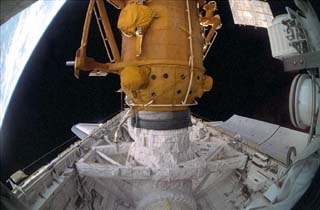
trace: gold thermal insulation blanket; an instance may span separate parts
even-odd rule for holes
[[[122,90],[126,92],[131,93],[134,91],[137,91],[146,88],[148,84],[149,79],[150,69],[141,67],[142,68],[135,66],[127,66],[122,70],[120,74],[121,80],[121,86]]]
[[[203,83],[202,87],[203,91],[210,91],[212,89],[213,83],[213,78],[207,75],[204,75]]]
[[[120,13],[120,15],[118,21],[118,28],[124,33],[129,36],[133,36],[136,35],[137,28],[140,27],[143,31],[147,29],[150,25],[153,19],[156,15],[154,11],[149,7],[144,5],[134,3],[130,3],[126,5],[126,6]]]

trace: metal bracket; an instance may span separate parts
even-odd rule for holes
[[[320,51],[315,52],[307,53],[283,59],[284,67],[284,71],[288,72],[289,71],[295,71],[299,70],[315,68],[319,68],[320,66]]]

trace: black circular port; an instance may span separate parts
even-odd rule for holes
[[[169,76],[166,72],[164,75],[163,73],[163,78],[167,79]]]
[[[155,97],[156,95],[155,91],[154,93],[153,91],[151,94],[152,97]]]
[[[177,94],[181,94],[182,91],[181,90],[177,90]]]
[[[156,75],[151,75],[151,79],[154,80],[156,79]]]
[[[181,79],[185,80],[184,79],[186,78],[184,74],[182,76],[181,74]]]

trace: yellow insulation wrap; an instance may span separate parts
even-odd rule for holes
[[[143,68],[141,68],[136,66],[127,66],[122,70],[120,74],[121,80],[121,89],[128,94],[132,93],[134,91],[140,90],[145,88],[148,86],[149,80],[150,69],[141,67]]]
[[[131,36],[136,34],[137,27],[141,27],[142,31],[143,31],[148,28],[152,21],[155,16],[156,16],[154,11],[150,8],[144,5],[133,3],[128,3],[125,8],[121,10],[120,15],[118,21],[118,28],[123,32],[128,35],[132,35]]]
[[[186,0],[153,0],[151,1],[144,1],[144,5],[133,3],[127,3],[126,7],[121,11],[118,23],[118,27],[123,33],[122,39],[121,60],[128,66],[120,73],[121,77],[121,85],[122,89],[128,97],[131,106],[137,111],[143,110],[148,111],[170,111],[187,110],[189,106],[196,104],[196,100],[212,88],[213,82],[212,78],[208,76],[204,76],[205,70],[203,64],[203,49],[204,39],[199,21],[199,10],[197,6],[198,1],[202,6],[205,1]],[[189,29],[192,33],[190,37]]]
[[[213,78],[207,75],[204,75],[203,84],[202,88],[204,89],[202,90],[206,92],[211,90],[213,85]]]

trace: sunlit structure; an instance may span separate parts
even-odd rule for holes
[[[320,43],[319,39],[320,35],[320,23],[316,13],[309,1],[304,1],[294,0],[299,9],[299,13],[287,7],[286,9],[287,13],[276,17],[272,22],[272,25],[268,29],[268,33],[272,54],[273,57],[280,60],[284,63],[284,70],[288,72],[294,72],[301,71],[295,78],[292,83],[289,98],[289,108],[291,121],[294,126],[301,129],[305,129],[310,127],[310,142],[313,135],[320,132],[320,126],[316,126],[317,118],[320,120],[319,110],[320,92],[316,90],[319,86],[319,73]],[[305,72],[307,69],[307,75]]]
[[[223,122],[205,122],[201,119],[191,116],[189,107],[197,104],[196,99],[211,89],[213,81],[205,72],[203,61],[221,26],[220,16],[215,13],[217,9],[216,2],[201,0],[144,1],[106,0],[121,11],[117,25],[122,34],[122,45],[119,51],[103,0],[90,0],[84,25],[80,47],[76,53],[75,60],[66,63],[74,66],[74,74],[78,79],[81,71],[92,72],[96,77],[111,73],[120,75],[122,93],[126,94],[127,109],[114,116],[105,123],[97,124],[80,123],[72,127],[72,131],[81,139],[60,154],[48,164],[42,167],[29,177],[22,171],[18,171],[11,176],[9,181],[12,187],[11,201],[26,206],[18,209],[83,210],[213,210],[276,210],[291,209],[306,191],[320,165],[320,120],[317,87],[319,66],[319,49],[317,36],[320,32],[319,19],[314,18],[312,6],[306,0],[296,0],[296,4],[305,15],[305,24],[291,15],[287,21],[274,21],[269,35],[275,57],[285,62],[285,71],[300,70],[313,67],[309,72],[311,76],[303,74],[295,79],[290,96],[292,102],[291,113],[295,125],[300,128],[310,127],[310,134],[258,120],[235,115]],[[259,27],[269,27],[271,16],[270,8],[264,1],[230,1],[237,23]],[[98,62],[87,56],[87,50],[91,21],[95,16],[109,61],[105,63]],[[296,39],[285,35],[294,35],[298,32],[309,31],[309,38]],[[290,42],[297,52],[293,54],[287,48]],[[303,48],[306,41],[309,48]],[[284,26],[289,30],[282,30]]]
[[[36,2],[16,15],[0,26],[1,53],[0,56],[0,129],[9,102],[21,74],[33,51],[49,24],[65,2],[65,0],[49,1],[42,0]]]
[[[252,26],[266,28],[270,26],[273,19],[273,15],[269,5],[268,2],[259,0],[229,0],[229,2],[235,24]]]

